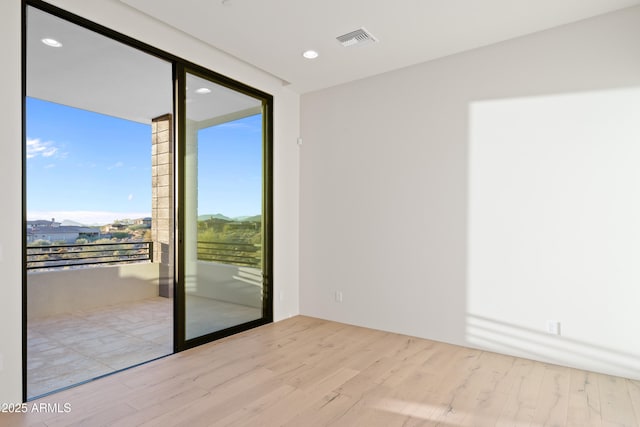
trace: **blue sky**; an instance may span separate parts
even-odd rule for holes
[[[118,219],[151,216],[151,148],[150,125],[115,118],[35,99],[27,98],[27,203],[28,219],[41,219],[72,220],[87,224],[104,224]],[[259,214],[261,199],[261,116],[257,115],[201,131],[199,135],[199,202],[199,214],[222,213],[230,217]]]
[[[232,122],[201,130],[198,135],[198,192],[198,215],[221,213],[230,217],[259,215],[261,211],[262,183],[262,115],[256,115]]]

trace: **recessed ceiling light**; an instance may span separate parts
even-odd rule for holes
[[[199,94],[207,94],[211,92],[210,88],[202,87],[195,90],[195,92]]]
[[[303,57],[307,59],[314,59],[318,57],[319,55],[317,51],[313,50],[307,50],[302,53]]]
[[[62,43],[54,39],[50,38],[44,38],[40,41],[46,45],[52,47],[62,47]]]

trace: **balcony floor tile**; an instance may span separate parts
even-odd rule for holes
[[[159,297],[140,301],[36,319],[28,320],[27,359],[27,397],[30,398],[73,385],[173,353],[173,300]]]
[[[29,399],[89,380],[170,354],[173,350],[173,300],[161,297],[151,299],[29,320],[27,331],[27,395]],[[188,295],[187,305],[189,315],[188,330],[195,336],[261,318],[261,309]]]

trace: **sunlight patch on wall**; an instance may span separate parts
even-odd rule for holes
[[[640,87],[614,90],[474,102],[470,105],[469,180],[468,324],[467,339],[473,345],[497,351],[607,372],[640,377],[640,341],[636,339],[640,315],[636,307],[640,296],[640,131]],[[547,336],[545,326],[551,318],[562,323],[561,336]],[[487,329],[477,319],[489,319],[491,327]]]

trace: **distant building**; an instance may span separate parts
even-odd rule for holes
[[[53,219],[50,221],[43,220],[31,221],[27,221],[27,243],[32,243],[39,240],[45,240],[51,242],[58,242],[73,243],[80,238],[86,238],[90,240],[100,236],[100,230],[97,228],[74,226],[63,226]]]
[[[55,222],[55,218],[52,218],[50,221],[44,220],[27,221],[27,229],[41,227],[60,227],[62,223],[58,222]]]

